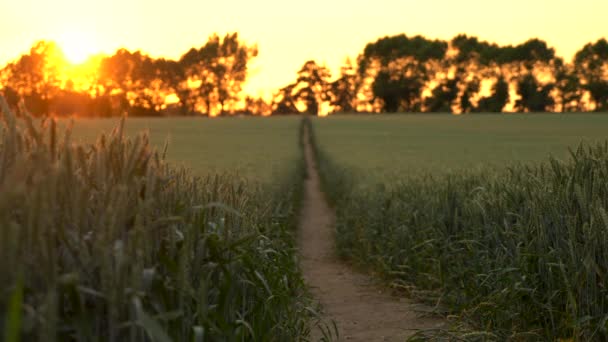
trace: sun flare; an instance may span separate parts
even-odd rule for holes
[[[84,63],[86,60],[97,52],[94,40],[91,37],[79,32],[71,31],[62,35],[58,38],[57,42],[66,58],[71,64],[78,65]]]

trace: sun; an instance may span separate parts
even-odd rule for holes
[[[57,39],[57,43],[60,47],[67,61],[74,65],[83,64],[86,60],[97,52],[94,40],[85,34],[76,31],[72,31],[63,34]]]

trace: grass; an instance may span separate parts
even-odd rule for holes
[[[167,161],[174,165],[182,165],[198,175],[228,172],[249,180],[272,182],[275,177],[279,177],[291,167],[290,163],[298,158],[299,151],[293,137],[297,136],[300,120],[295,117],[284,117],[262,118],[242,117],[244,118],[216,118],[212,119],[202,118],[131,118],[125,122],[125,135],[131,136],[143,131],[148,131],[151,145],[157,148],[162,148],[168,138],[169,146]],[[90,143],[95,142],[100,132],[110,132],[117,124],[117,119],[79,119],[73,133],[73,140]]]
[[[336,242],[341,255],[370,268],[410,295],[433,304],[439,312],[457,314],[461,319],[448,330],[419,333],[418,338],[484,341],[521,340],[604,340],[608,338],[608,254],[605,249],[608,244],[608,143],[590,143],[604,138],[608,118],[597,115],[548,116],[534,115],[529,117],[517,116],[461,118],[442,116],[348,117],[314,121],[316,145],[324,187],[337,211]],[[577,145],[583,137],[590,142],[568,152],[568,145]],[[519,155],[492,155],[498,151],[515,153],[514,142]],[[381,139],[381,132],[390,133],[391,138]],[[482,166],[492,160],[494,166]],[[445,166],[435,170],[437,162]]]
[[[97,135],[94,143],[75,142],[69,129],[60,135],[53,120],[39,124],[26,117],[16,118],[0,97],[4,128],[0,140],[0,321],[4,326],[3,338],[8,342],[23,340],[148,341],[241,341],[248,340],[269,341],[306,340],[315,314],[299,271],[295,254],[293,231],[302,179],[302,157],[297,151],[297,129],[286,142],[294,151],[276,156],[283,172],[269,184],[251,179],[216,174],[205,168],[202,177],[166,162],[162,150],[157,151],[146,134],[126,135],[124,131],[140,128],[127,120],[108,135]],[[296,121],[267,121],[282,127],[293,127]],[[184,129],[195,121],[182,122]],[[222,123],[227,130],[232,123]]]
[[[304,170],[298,135],[302,128],[297,118],[181,119],[139,119],[118,123],[114,120],[81,120],[70,130],[68,122],[34,122],[27,116],[18,118],[1,103],[4,129],[0,135],[0,313],[4,341],[34,340],[223,341],[266,341],[307,340],[313,324],[320,324],[298,268],[294,234]],[[393,286],[434,305],[442,313],[453,313],[462,319],[449,330],[422,332],[416,337],[476,340],[608,340],[608,252],[608,145],[596,142],[605,140],[608,116],[578,113],[574,115],[483,115],[458,117],[442,115],[345,116],[313,120],[314,140],[324,187],[337,211],[336,240],[340,254],[372,269],[388,279]],[[164,156],[163,143],[170,136],[169,157]],[[567,146],[577,146],[583,139],[587,143],[568,152]],[[136,133],[146,128],[150,135]]]
[[[381,182],[390,177],[401,177],[406,174],[421,173],[439,175],[466,169],[501,167],[515,162],[535,163],[552,155],[557,158],[568,157],[567,148],[577,146],[582,139],[589,142],[602,141],[608,137],[608,115],[594,114],[547,114],[471,115],[459,116],[436,114],[412,115],[352,115],[328,117],[314,122],[315,131],[320,147],[330,155],[333,161],[353,171],[362,173],[373,182]]]

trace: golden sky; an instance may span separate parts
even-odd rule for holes
[[[422,34],[430,38],[449,39],[459,33],[465,33],[502,44],[515,44],[537,36],[556,48],[558,54],[568,59],[584,44],[608,36],[606,17],[608,10],[608,0],[405,0],[310,0],[304,1],[268,0],[234,0],[230,1],[186,0],[157,1],[153,0],[1,0],[0,5],[0,67],[30,48],[33,42],[42,39],[55,40],[66,45],[80,40],[85,49],[112,54],[117,48],[140,49],[156,57],[177,58],[191,47],[204,45],[209,35],[215,32],[222,34],[237,31],[246,42],[259,44],[260,53],[253,66],[246,90],[254,96],[261,92],[266,94],[293,81],[297,70],[308,58],[327,64],[335,73],[347,56],[354,57],[363,50],[365,44],[385,35],[404,33],[409,35]]]

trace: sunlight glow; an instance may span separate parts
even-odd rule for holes
[[[83,33],[75,31],[71,31],[63,34],[57,39],[57,43],[63,52],[67,61],[75,65],[83,64],[85,61],[97,52],[97,48],[94,41],[88,36]]]

